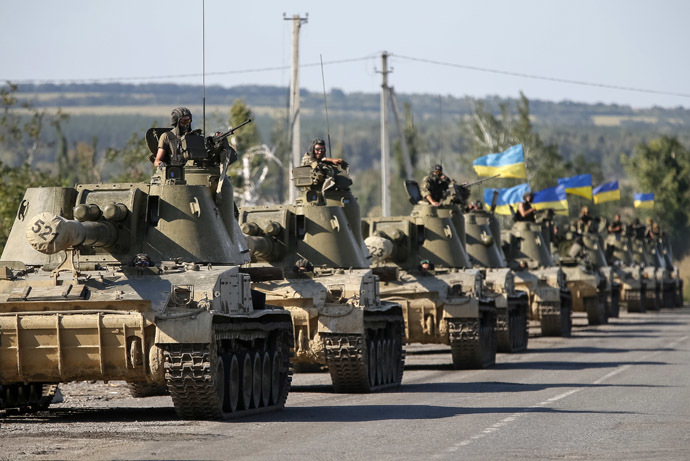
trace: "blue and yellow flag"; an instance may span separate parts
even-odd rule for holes
[[[472,164],[478,176],[483,176],[487,177],[499,174],[501,178],[526,178],[526,174],[523,149],[522,143],[511,147],[502,153],[491,154],[477,158]]]
[[[583,197],[592,201],[592,178],[591,174],[583,174],[567,178],[558,178],[558,184],[564,186],[566,193]]]
[[[605,183],[598,186],[592,190],[594,204],[598,204],[610,201],[620,200],[620,192],[618,184],[618,181],[614,181]]]
[[[538,210],[545,209],[553,209],[555,213],[563,215],[568,215],[568,205],[565,186],[559,185],[560,186],[551,187],[534,193],[532,204],[534,208]]]
[[[654,207],[654,193],[635,193],[634,196],[634,208],[648,208],[650,209]]]
[[[486,188],[484,191],[484,199],[485,207],[490,211],[494,191],[498,191],[495,213],[505,215],[511,215],[509,205],[517,204],[523,201],[523,195],[531,190],[528,183],[524,183],[510,188],[496,189]]]

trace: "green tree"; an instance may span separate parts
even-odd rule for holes
[[[145,181],[151,176],[152,164],[148,159],[151,154],[147,145],[145,136],[141,136],[136,132],[131,135],[123,149],[109,148],[105,152],[106,169],[109,173],[109,180],[116,182],[141,182]]]
[[[287,129],[287,117],[277,119],[273,125],[270,135],[271,143],[274,147],[274,155],[282,162],[283,168],[277,169],[271,169],[269,173],[272,179],[267,183],[265,187],[273,186],[272,194],[275,198],[276,203],[284,203],[288,198],[288,190],[289,178],[287,170],[291,153],[291,149],[289,135]]]
[[[675,249],[685,253],[689,248],[687,237],[690,221],[690,210],[687,205],[690,201],[690,151],[678,141],[676,136],[662,136],[645,144],[639,144],[632,155],[622,159],[626,169],[631,176],[635,178],[640,189],[639,192],[655,193],[655,205],[653,214],[658,220],[663,228],[671,237]]]
[[[403,186],[404,182],[407,178],[402,146],[402,141],[396,138],[393,143],[393,157],[396,167],[395,172],[391,176],[391,215],[402,215],[409,214],[411,210],[411,204],[407,198],[407,194]],[[410,102],[403,103],[404,113],[404,119],[402,129],[402,133],[407,147],[411,165],[413,169],[413,174],[416,166],[419,153],[419,146],[420,142],[418,130],[415,124]]]
[[[2,107],[2,116],[0,116],[0,141],[2,157],[11,166],[26,164],[30,167],[34,166],[35,160],[40,154],[45,154],[50,157],[55,157],[51,151],[55,143],[44,141],[46,126],[51,126],[59,131],[62,124],[70,117],[59,108],[55,114],[51,114],[44,109],[39,109],[30,101],[20,101],[17,95],[19,86],[8,81],[5,87],[0,88],[0,103]]]
[[[17,210],[27,188],[38,186],[58,186],[62,185],[60,180],[56,176],[43,172],[30,169],[27,164],[17,167],[11,167],[0,163],[0,172],[2,176],[0,182],[0,253],[5,245],[16,216]]]
[[[534,191],[557,185],[557,178],[565,175],[566,168],[556,144],[544,142],[534,130],[531,119],[529,100],[520,92],[520,98],[513,114],[507,104],[499,104],[500,115],[496,116],[486,110],[481,102],[475,102],[472,117],[465,126],[465,130],[472,141],[472,151],[474,158],[491,153],[501,152],[516,144],[523,144],[527,175],[527,179]]]
[[[5,162],[0,162],[0,236],[0,248],[4,247],[15,219],[16,212],[27,188],[37,186],[57,186],[66,184],[61,177],[32,168],[36,157],[42,150],[50,150],[53,143],[43,141],[46,124],[54,128],[61,134],[62,124],[69,117],[60,110],[51,115],[44,110],[39,110],[28,102],[20,102],[17,96],[18,86],[7,81],[7,86],[0,88],[0,103],[2,107],[2,114],[0,118],[0,152]],[[64,149],[65,145],[59,145],[59,149]]]
[[[228,170],[228,174],[233,184],[238,190],[242,190],[246,187],[245,182],[246,178],[242,174],[242,162],[241,157],[249,151],[253,146],[257,146],[261,144],[261,138],[256,123],[251,123],[241,128],[229,138],[230,145],[237,151],[240,161],[234,163]],[[228,122],[231,127],[237,126],[248,119],[255,119],[254,115],[243,99],[237,99],[231,107]],[[250,160],[250,169],[255,170],[263,160],[257,156],[253,156]]]
[[[252,147],[261,144],[261,137],[256,123],[251,123],[246,125],[233,134],[232,144],[240,155]],[[230,111],[229,121],[230,126],[236,126],[248,119],[255,119],[254,115],[243,99],[238,99],[232,104]]]

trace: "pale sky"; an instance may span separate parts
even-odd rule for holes
[[[690,60],[686,59],[690,42],[690,2],[679,0],[541,0],[349,1],[206,0],[206,83],[228,87],[246,84],[289,85],[292,25],[282,14],[309,16],[302,28],[300,45],[300,87],[322,92],[322,73],[318,63],[323,57],[326,89],[338,88],[346,92],[380,92],[381,51],[391,52],[389,82],[398,92],[480,97],[491,95],[517,97],[522,90],[529,99],[613,103],[638,107],[690,107]],[[135,1],[69,0],[0,0],[0,81],[39,82],[123,81],[129,83],[152,82],[202,84],[202,0]],[[654,92],[641,92],[566,83],[466,69],[458,65],[619,87],[630,87]],[[437,65],[420,59],[450,64]],[[278,70],[242,71],[273,68]]]

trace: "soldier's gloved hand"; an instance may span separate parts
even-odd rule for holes
[[[159,162],[158,167],[159,168],[163,168],[168,166],[169,165],[165,162]]]

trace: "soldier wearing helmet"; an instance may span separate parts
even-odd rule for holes
[[[451,180],[445,175],[443,173],[442,165],[437,164],[428,176],[424,177],[420,189],[422,197],[433,206],[439,206],[441,201],[449,187]]]
[[[181,151],[181,138],[191,131],[192,114],[188,108],[184,107],[173,108],[170,119],[173,129],[162,134],[159,140],[157,154],[154,163],[155,167],[169,165],[184,165],[186,161]]]
[[[518,206],[518,211],[515,215],[515,220],[520,221],[535,222],[536,218],[536,209],[533,207],[532,202],[534,198],[534,194],[531,192],[526,192],[523,196],[523,200]]]
[[[302,166],[306,166],[311,165],[315,162],[320,163],[328,163],[336,165],[342,164],[344,160],[337,158],[329,158],[325,156],[326,153],[325,140],[317,138],[312,141],[308,151],[304,155],[302,159]]]

